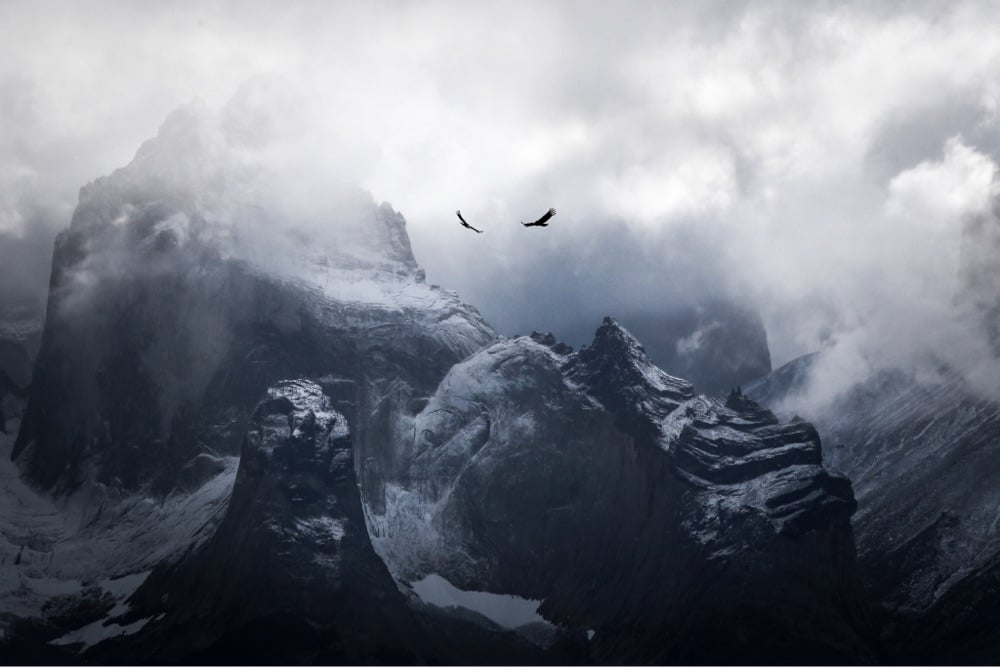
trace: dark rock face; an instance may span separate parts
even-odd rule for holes
[[[873,598],[883,607],[886,646],[893,661],[967,662],[994,662],[1000,654],[1000,633],[995,630],[1000,613],[988,592],[995,590],[1000,538],[995,529],[996,490],[1000,481],[1000,468],[994,447],[1000,439],[1000,406],[974,394],[957,375],[936,384],[922,384],[900,371],[884,370],[853,387],[823,409],[803,414],[815,423],[823,439],[827,464],[851,477],[860,507],[854,518],[861,575]],[[804,388],[810,367],[819,357],[809,356],[783,367],[747,392],[779,408]]]
[[[417,627],[402,596],[369,542],[353,467],[350,425],[317,383],[297,380],[276,383],[253,413],[244,443],[240,466],[226,517],[204,550],[173,567],[154,573],[136,594],[135,617],[162,615],[138,644],[159,660],[240,661],[392,663],[413,662]],[[128,646],[123,658],[134,657],[137,646]],[[258,634],[274,625],[265,642]],[[273,636],[277,630],[295,633],[291,636]]]
[[[570,378],[587,386],[597,399],[611,411],[626,421],[630,431],[642,430],[646,425],[654,427],[681,403],[694,397],[694,390],[690,383],[671,376],[647,361],[644,348],[635,338],[612,319],[606,317],[590,346],[582,348],[566,369]],[[653,436],[654,432],[647,432],[645,436]]]
[[[297,317],[295,301],[287,299],[280,289],[259,280],[240,267],[217,261],[206,247],[158,249],[133,259],[144,266],[124,267],[125,276],[99,275],[96,289],[87,290],[85,307],[72,303],[79,291],[55,274],[55,286],[27,413],[13,455],[27,454],[23,463],[30,477],[43,487],[69,491],[95,476],[98,481],[133,490],[154,481],[170,487],[177,469],[204,451],[237,453],[248,404],[268,380],[301,366],[319,343]],[[79,241],[72,234],[61,237],[55,263],[62,272]],[[296,360],[273,345],[283,335],[300,343],[284,349],[304,351]],[[243,406],[242,415],[226,412],[232,406]]]
[[[855,507],[849,483],[823,470],[817,432],[805,423],[780,425],[774,416],[742,395],[727,401],[694,396],[690,385],[651,365],[635,339],[613,320],[605,320],[591,345],[572,355],[527,337],[497,343],[455,366],[412,424],[415,443],[408,486],[394,491],[386,514],[372,513],[376,547],[400,579],[414,581],[431,572],[445,573],[461,586],[544,600],[541,610],[547,617],[567,627],[594,630],[590,653],[597,661],[646,662],[745,661],[749,651],[765,662],[824,657],[848,663],[875,659],[862,627],[866,621],[855,571],[849,518]]]
[[[772,371],[766,331],[759,314],[736,302],[717,300],[690,307],[672,309],[656,318],[645,314],[624,315],[622,320],[637,337],[643,341],[652,361],[662,368],[691,382],[699,393],[715,395],[724,394],[732,388],[762,377]]]
[[[32,372],[40,341],[44,317],[45,278],[38,276],[38,267],[25,265],[32,260],[38,261],[40,240],[49,236],[36,232],[23,239],[0,233],[0,243],[5,254],[0,260],[0,433],[8,431],[8,421],[22,416],[26,401],[26,388],[30,385]]]
[[[0,314],[0,371],[6,375],[10,385],[24,389],[30,384],[33,366],[37,354],[41,336],[43,316],[42,310],[26,305],[4,308]]]
[[[483,662],[538,664],[572,659],[559,648],[545,652],[518,637],[431,614],[420,618],[399,589],[369,540],[353,461],[351,424],[333,405],[347,405],[345,382],[328,380],[323,386],[305,379],[277,382],[253,412],[245,439],[237,478],[225,518],[207,545],[174,564],[158,567],[131,598],[128,613],[114,620],[123,625],[141,619],[152,619],[141,634],[97,646],[85,655],[93,662],[131,661],[262,664],[422,664]]]
[[[672,451],[675,463],[690,481],[707,486],[753,484],[755,493],[762,493],[763,509],[780,534],[799,535],[852,515],[857,508],[850,482],[845,478],[829,474],[822,466],[822,456],[819,436],[812,425],[803,420],[781,425],[771,412],[734,389],[723,408],[716,406],[706,409],[704,402],[691,407],[685,416],[692,420],[682,428]]]

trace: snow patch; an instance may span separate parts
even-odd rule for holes
[[[478,591],[465,591],[456,587],[438,574],[431,574],[418,581],[413,583],[412,588],[423,602],[440,608],[459,607],[478,613],[504,628],[512,630],[528,624],[539,623],[552,625],[537,613],[541,601],[527,599],[512,595],[491,593]]]
[[[105,640],[134,634],[142,629],[153,617],[147,617],[126,625],[119,625],[116,621],[102,620],[97,621],[49,642],[54,645],[70,646],[79,644],[79,651],[86,650]]]
[[[318,453],[322,454],[328,452],[335,442],[349,436],[350,431],[346,417],[334,409],[329,398],[325,394],[320,386],[310,381],[302,380],[288,380],[268,389],[268,394],[271,399],[285,398],[293,405],[291,420],[291,436],[297,438],[304,436],[302,428],[311,417],[324,436],[317,440]],[[279,436],[272,441],[284,440],[284,436]],[[270,452],[271,446],[263,448]]]
[[[300,519],[296,521],[296,528],[300,533],[313,538],[323,540],[330,538],[339,542],[344,537],[347,520],[335,518],[327,516],[319,516],[306,519]]]
[[[149,575],[150,571],[112,579],[102,580],[99,584],[102,589],[114,597],[116,605],[105,617],[52,640],[48,643],[55,645],[69,646],[78,645],[81,651],[88,649],[104,640],[134,634],[143,628],[153,617],[149,617],[135,621],[123,626],[115,620],[128,612],[130,605],[127,600],[142,584]]]

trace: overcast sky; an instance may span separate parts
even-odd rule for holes
[[[315,2],[0,2],[0,262],[14,250],[23,263],[25,243],[67,223],[81,185],[128,162],[171,110],[196,98],[218,110],[236,95],[260,95],[275,115],[289,120],[316,154],[301,165],[301,179],[352,179],[405,215],[418,259],[432,281],[456,289],[505,333],[543,329],[566,332],[569,321],[671,309],[671,305],[727,295],[754,304],[763,314],[776,364],[828,344],[840,349],[839,366],[847,376],[881,358],[904,364],[942,348],[947,361],[975,368],[986,345],[958,298],[963,228],[970,218],[987,216],[996,195],[1000,134],[1000,2],[706,2],[640,3],[574,2]],[[548,230],[523,230],[516,222],[537,217],[551,205],[559,212]],[[457,227],[456,208],[487,233],[474,235]]]

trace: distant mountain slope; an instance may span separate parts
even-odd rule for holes
[[[973,631],[974,608],[1000,622],[1000,611],[984,591],[997,588],[983,580],[1000,565],[1000,535],[997,513],[1000,503],[1000,406],[977,395],[956,375],[935,384],[922,384],[900,371],[883,370],[855,386],[820,411],[801,415],[814,422],[823,440],[826,463],[851,478],[859,504],[854,520],[862,575],[875,599],[902,618],[891,643],[903,659],[964,660],[971,655],[962,642],[970,640],[994,660],[1000,655],[1000,631]],[[791,362],[746,391],[778,411],[792,405],[817,357],[810,356]],[[911,620],[921,628],[918,632],[904,629]],[[976,636],[961,640],[968,632]],[[956,605],[966,612],[955,613]]]

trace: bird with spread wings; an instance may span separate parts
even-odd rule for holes
[[[536,226],[543,227],[548,226],[548,220],[553,217],[556,213],[556,209],[550,207],[547,212],[541,216],[538,220],[530,223],[521,222],[522,226],[529,227]]]
[[[482,231],[470,225],[463,217],[459,209],[456,212],[462,226],[472,230],[478,233],[482,233]]]

